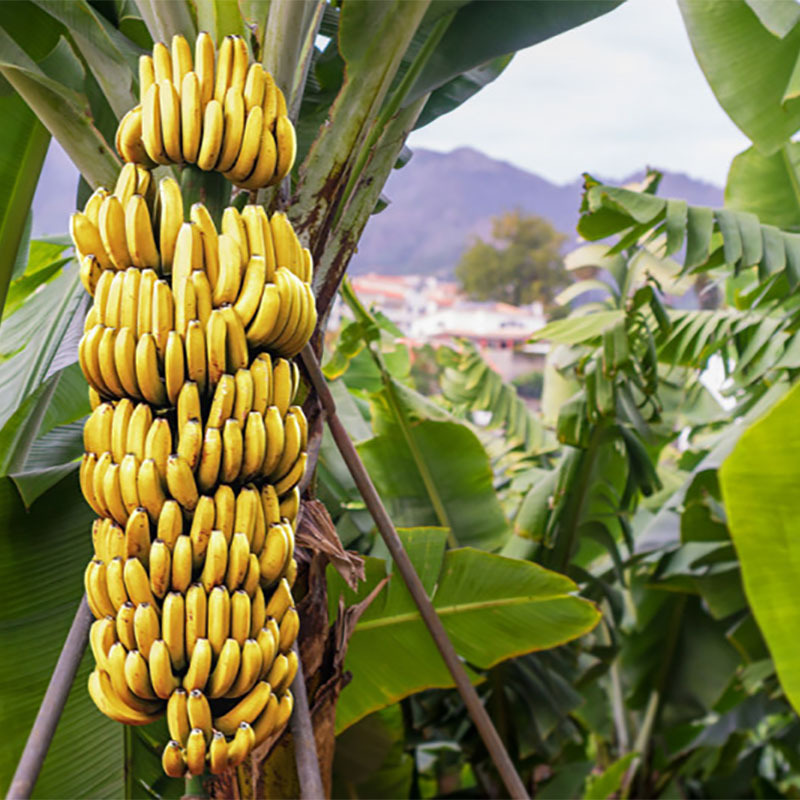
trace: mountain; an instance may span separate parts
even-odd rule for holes
[[[351,266],[353,273],[376,272],[390,274],[433,274],[443,277],[451,277],[462,252],[475,236],[489,237],[492,216],[517,208],[547,218],[556,229],[568,235],[570,243],[574,243],[582,186],[580,179],[565,185],[556,185],[537,175],[469,148],[460,148],[447,154],[417,148],[412,159],[402,169],[393,171],[384,189],[391,204],[380,213],[371,217]],[[682,174],[665,172],[659,190],[660,196],[684,198],[691,204],[722,206],[723,189]],[[608,180],[617,186],[640,178],[645,174],[641,172],[621,180]]]

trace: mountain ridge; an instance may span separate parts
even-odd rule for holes
[[[556,184],[536,174],[468,147],[463,147],[446,153],[419,148],[403,168],[392,172],[383,191],[391,202],[386,209],[370,218],[351,265],[352,274],[375,272],[387,274],[430,274],[445,278],[451,277],[462,252],[477,237],[488,238],[492,216],[515,209],[545,217],[558,230],[567,235],[570,248],[578,239],[575,231],[582,190],[582,177],[563,185]],[[662,170],[664,174],[659,190],[659,196],[682,198],[695,205],[722,206],[723,189],[681,173]],[[643,178],[645,171],[641,170],[621,180],[607,179],[610,184],[621,185]]]

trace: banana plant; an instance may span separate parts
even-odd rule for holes
[[[380,192],[391,170],[409,158],[403,144],[410,131],[457,107],[500,74],[517,51],[614,9],[615,1],[508,3],[499,26],[494,9],[473,0],[371,3],[357,0],[336,4],[318,0],[249,0],[234,4],[205,0],[122,0],[98,5],[81,0],[25,0],[4,5],[0,13],[0,62],[6,158],[0,160],[2,185],[15,187],[0,206],[0,297],[10,297],[3,318],[3,342],[20,344],[0,366],[7,397],[1,434],[4,488],[3,544],[13,553],[30,514],[40,534],[79,549],[79,527],[85,530],[84,562],[89,553],[88,521],[75,522],[74,537],[61,539],[65,504],[79,517],[85,511],[76,484],[77,423],[86,412],[85,389],[77,378],[75,346],[84,307],[74,262],[51,267],[52,282],[28,268],[26,226],[32,194],[50,136],[58,141],[83,176],[76,201],[82,203],[92,188],[113,185],[121,165],[113,144],[119,118],[138,101],[138,55],[179,33],[192,40],[198,30],[207,30],[218,43],[227,34],[246,35],[251,52],[273,75],[284,92],[298,132],[298,160],[290,180],[281,190],[261,191],[257,201],[273,208],[285,208],[316,260],[316,302],[323,321],[370,215],[386,205]],[[72,796],[154,794],[167,797],[184,791],[163,778],[151,743],[164,732],[105,733],[78,687],[73,731],[99,730],[116,769],[90,775],[85,769],[65,783],[62,765],[79,761],[75,753],[85,737],[66,733],[58,739],[42,778],[42,792],[55,785]],[[59,608],[61,626],[80,596],[80,580],[68,570],[44,595],[22,591],[8,608],[15,649],[32,649],[45,633],[31,622]],[[7,784],[39,700],[45,674],[54,666],[58,636],[54,633],[46,640],[40,677],[2,717],[13,735],[6,738],[0,787]],[[220,180],[189,168],[180,175],[185,201],[201,197],[218,210],[230,196]],[[241,777],[240,796],[279,791],[263,777],[281,773],[266,764],[257,765],[254,782]],[[20,277],[40,282],[44,288],[26,298]],[[216,786],[212,791],[226,793],[234,788]]]

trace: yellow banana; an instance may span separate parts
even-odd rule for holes
[[[191,279],[191,283],[194,291],[196,302],[196,317],[201,323],[204,329],[207,324],[213,306],[212,299],[212,291],[207,274],[202,270],[196,269],[192,272]]]
[[[163,358],[165,353],[167,340],[169,332],[174,329],[175,316],[173,295],[166,280],[160,279],[153,284],[152,303],[152,320],[151,325],[152,335],[155,339],[159,355]],[[142,338],[147,335],[143,333]]]
[[[284,95],[280,87],[276,86],[277,102],[277,116],[286,115],[287,113],[287,107]]]
[[[151,592],[159,599],[164,598],[171,584],[171,552],[164,540],[156,539],[151,543],[148,568],[149,566]]]
[[[176,405],[179,393],[186,379],[186,367],[183,341],[179,333],[174,330],[168,333],[164,359],[165,389],[170,405]]]
[[[153,326],[153,300],[154,286],[157,279],[157,275],[153,269],[147,268],[142,271],[140,281],[136,325],[135,327],[136,337],[140,337],[146,333],[152,332]],[[155,247],[154,240],[152,245]]]
[[[105,311],[111,286],[117,273],[112,269],[102,269],[101,273],[96,286],[93,307],[97,314],[97,323],[106,324],[105,319]]]
[[[160,42],[155,42],[153,49],[154,79],[157,84],[162,80],[172,80],[172,75],[171,58],[170,53],[166,45]]]
[[[266,444],[266,451],[264,461],[261,469],[262,475],[268,475],[272,473],[280,461],[285,448],[286,435],[284,425],[278,407],[273,405],[268,407],[265,416]]]
[[[243,581],[248,567],[250,553],[248,539],[244,533],[234,533],[229,552],[225,582],[230,591],[237,590]],[[243,640],[249,633],[249,622],[248,631],[240,630],[241,636],[233,635],[241,644]],[[237,601],[233,601],[234,617],[237,613],[236,602],[241,606],[243,602],[241,598]],[[247,613],[249,621],[250,605],[249,598],[245,592],[243,597],[247,598]]]
[[[134,633],[136,644],[136,649],[148,660],[153,642],[160,637],[160,625],[158,615],[155,608],[148,602],[137,605],[134,615]]]
[[[106,402],[98,406],[91,415],[84,428],[84,449],[88,452],[98,455],[104,452],[112,450],[115,412],[115,407],[110,403]]]
[[[209,772],[216,775],[225,772],[228,768],[228,744],[225,735],[215,729],[212,736],[208,751]]]
[[[227,418],[234,416],[235,404],[238,398],[238,384],[236,378],[229,374],[223,374],[216,386],[206,422],[207,425],[216,428],[221,428]]]
[[[177,409],[177,421],[179,432],[189,419],[202,419],[202,413],[199,390],[197,384],[192,381],[187,381],[182,388],[178,396]]]
[[[108,654],[111,648],[117,641],[116,625],[113,617],[108,616],[97,620],[91,625],[89,638],[91,647],[97,666],[108,671]]]
[[[142,143],[149,159],[158,164],[168,164],[169,160],[166,153],[162,136],[162,126],[160,102],[160,88],[158,83],[154,83],[147,89],[142,102],[141,121],[142,129]]]
[[[224,533],[220,530],[214,529],[209,538],[205,561],[200,578],[205,590],[210,593],[215,586],[223,583],[226,571],[228,558],[228,546]],[[211,609],[209,615],[209,629],[211,618]]]
[[[271,687],[265,681],[257,681],[253,687],[235,706],[222,716],[215,717],[213,723],[215,728],[228,736],[233,736],[241,722],[247,722],[252,724],[265,708],[271,694]]]
[[[243,647],[246,640],[249,638],[251,626],[251,610],[250,599],[247,594],[243,589],[237,589],[233,594],[231,598],[231,624],[230,637],[236,639],[240,646]],[[238,536],[243,538],[243,534],[234,534],[234,542]],[[260,672],[260,662],[259,664],[259,674]]]
[[[135,507],[128,519],[125,527],[124,542],[125,540],[124,554],[125,558],[139,558],[147,568],[150,564],[150,552],[151,548],[150,535],[150,522],[145,508]]]
[[[270,224],[276,260],[276,268],[286,268],[291,271],[295,265],[296,257],[295,238],[293,229],[285,212],[274,212],[270,220]]]
[[[281,496],[291,489],[302,480],[307,466],[308,454],[303,452],[289,471],[275,485],[276,492]]]
[[[193,775],[202,775],[205,769],[206,751],[206,740],[203,731],[199,729],[192,729],[188,737],[184,755],[186,766],[189,772]]]
[[[104,324],[109,327],[113,328],[117,328],[121,326],[121,313],[122,291],[124,280],[124,274],[120,271],[115,273],[109,287],[108,294],[106,298],[103,314]]]
[[[243,439],[241,427],[236,419],[230,418],[225,422],[222,432],[222,461],[219,478],[225,484],[233,483],[240,474],[243,454]]]
[[[136,371],[136,353],[137,339],[131,328],[123,327],[117,333],[114,343],[114,363],[118,378],[124,390],[124,394],[138,399],[142,396],[139,387]]]
[[[276,730],[282,729],[288,721],[291,715],[293,708],[293,696],[290,690],[286,688],[283,695],[280,700],[275,725]],[[290,685],[291,681],[288,682]]]
[[[247,72],[249,60],[247,45],[245,39],[240,36],[233,36],[233,53],[230,86],[233,90],[240,94],[244,93]]]
[[[254,348],[260,347],[270,340],[273,331],[277,326],[282,315],[281,308],[281,295],[275,283],[267,283],[263,288],[258,308],[247,329],[246,335],[248,344]]]
[[[136,649],[134,626],[134,618],[136,606],[128,600],[119,607],[117,612],[115,625],[117,637],[127,650],[132,650]]]
[[[187,709],[188,693],[182,687],[178,687],[171,694],[166,707],[166,716],[168,729],[171,739],[181,744],[185,744],[191,729]]]
[[[110,561],[119,556],[124,559],[126,554],[125,534],[123,528],[110,520],[105,520],[107,528],[106,543],[106,547],[109,557],[106,568],[106,577],[108,582],[108,570],[110,566]]]
[[[88,397],[91,409],[94,410],[97,406],[101,404],[102,399],[96,389],[90,386],[88,388]]]
[[[129,558],[124,561],[123,576],[126,590],[130,600],[136,604],[149,603],[155,606],[156,601],[151,591],[147,573],[141,561],[137,558]]]
[[[294,528],[300,507],[300,494],[299,489],[296,485],[285,497],[281,499],[280,506],[280,512],[281,518],[286,518]]]
[[[185,624],[185,646],[187,655],[191,661],[196,643],[199,639],[206,639],[207,633],[207,596],[200,582],[192,584],[186,591],[185,608],[186,619]]]
[[[223,105],[224,117],[224,126],[222,142],[222,146],[215,169],[224,173],[231,169],[236,159],[242,145],[245,120],[244,100],[241,92],[231,87],[226,92]]]
[[[231,237],[235,240],[238,246],[239,258],[239,275],[242,275],[247,264],[250,254],[246,227],[238,210],[233,206],[229,206],[224,211],[222,217],[221,233]]]
[[[201,144],[196,163],[199,168],[205,171],[213,170],[217,162],[222,148],[224,128],[224,113],[222,103],[214,99],[205,106]]]
[[[226,355],[228,372],[234,372],[239,369],[246,368],[249,362],[248,343],[242,321],[232,306],[227,305],[218,310],[224,318],[226,326]]]
[[[152,644],[148,661],[151,681],[155,694],[160,698],[166,700],[181,683],[173,672],[169,651],[165,642],[161,639],[156,639]]]
[[[258,62],[251,64],[247,73],[243,94],[247,113],[255,106],[262,106],[264,95],[265,84],[264,69]]]
[[[282,654],[278,654],[274,660],[266,679],[270,684],[276,694],[280,695],[282,687],[288,674],[289,663],[287,657]]]
[[[241,253],[237,239],[229,233],[223,233],[218,236],[218,266],[219,272],[216,281],[213,285],[212,299],[215,307],[236,302],[241,282]]]
[[[306,320],[301,320],[305,306],[305,294],[302,283],[291,271],[279,270],[276,279],[280,288],[282,288],[289,308],[289,313],[283,328],[277,332],[270,345],[272,349],[281,353],[290,354],[287,345],[301,336],[301,332],[306,326]]]
[[[167,487],[167,460],[173,449],[170,425],[166,418],[160,417],[155,419],[151,425],[145,440],[145,459],[151,459],[155,461],[162,487]]]
[[[249,325],[259,307],[266,279],[266,263],[263,256],[253,255],[248,262],[238,296],[233,307],[243,326]]]
[[[201,690],[195,689],[189,694],[187,710],[190,724],[193,729],[201,729],[207,741],[210,740],[212,735],[212,713],[207,699]]]
[[[214,309],[211,313],[206,331],[207,369],[208,382],[210,387],[214,387],[226,371],[226,347],[227,325],[220,309]]]
[[[132,267],[125,270],[122,289],[120,327],[128,327],[135,331],[137,322],[139,298],[139,292],[141,276],[141,270]]]
[[[95,703],[102,712],[116,721],[131,725],[144,725],[156,720],[161,714],[145,714],[126,705],[114,691],[109,674],[105,671],[96,669],[89,675],[88,688],[90,695]]]
[[[257,638],[259,632],[263,627],[266,621],[266,604],[263,591],[257,584],[251,598],[251,628],[249,634],[250,638]],[[247,587],[243,588],[247,593]]]
[[[182,163],[181,144],[181,107],[178,92],[171,80],[161,80],[158,84],[163,147],[168,160],[173,163]]]
[[[272,403],[278,407],[281,417],[285,416],[292,402],[295,393],[291,363],[285,359],[278,359],[273,366],[273,392]]]
[[[280,632],[279,647],[280,652],[286,654],[289,652],[296,639],[299,632],[299,616],[295,608],[289,608],[285,613],[279,627]]]
[[[122,498],[121,489],[119,481],[119,465],[115,463],[111,463],[105,471],[103,478],[103,494],[105,502],[113,519],[121,525],[126,525],[128,518],[128,513]]]
[[[100,278],[102,271],[99,260],[93,255],[87,255],[80,258],[80,270],[79,275],[82,283],[87,292],[91,295],[95,294],[96,285]]]
[[[271,75],[265,71],[264,75],[265,83],[263,103],[265,127],[273,131],[277,113],[277,87]]]
[[[236,680],[225,695],[229,698],[241,697],[249,692],[259,679],[263,666],[263,657],[261,649],[255,639],[246,639],[241,651],[241,665]]]
[[[188,420],[180,432],[177,451],[178,455],[185,459],[192,471],[198,465],[203,443],[203,431],[201,422],[198,420]]]
[[[190,320],[187,326],[185,337],[186,363],[187,378],[196,386],[198,393],[205,393],[207,380],[206,341],[203,332],[203,323],[197,320]]]
[[[103,270],[113,269],[114,266],[109,255],[106,251],[97,226],[83,212],[74,212],[70,218],[70,234],[76,250],[80,256],[93,255],[97,258]]]
[[[260,553],[266,540],[266,520],[260,495],[257,492],[256,496],[254,524],[253,529],[253,534],[250,545],[251,553]]]
[[[201,495],[194,514],[189,535],[192,543],[192,560],[194,569],[199,570],[203,565],[209,541],[214,525],[216,510],[213,498],[207,495]]]
[[[238,184],[241,188],[251,191],[255,191],[271,183],[275,175],[275,169],[278,158],[278,153],[275,139],[270,129],[265,112],[262,118],[261,135],[254,167],[248,176]]]
[[[85,587],[91,610],[96,618],[100,619],[106,616],[112,616],[117,612],[109,595],[106,577],[106,566],[104,562],[94,559],[87,566],[84,579]]]
[[[207,32],[201,32],[197,37],[195,45],[194,67],[199,81],[201,106],[205,107],[212,98],[214,93],[214,71],[215,51],[213,39]]]
[[[275,137],[277,144],[278,157],[275,173],[271,183],[279,183],[291,170],[295,162],[297,147],[295,129],[288,117],[284,114],[277,117],[275,125]]]
[[[203,255],[206,274],[211,288],[215,287],[219,271],[218,236],[215,226],[207,209],[202,203],[194,203],[191,208],[190,217],[200,231],[203,250]]]
[[[280,523],[280,506],[278,497],[272,485],[268,484],[263,484],[261,491],[262,506],[264,511],[266,527],[269,528]]]
[[[124,580],[124,559],[120,557],[115,557],[107,564],[106,569],[105,576],[108,594],[114,608],[118,612],[129,600]]]
[[[148,168],[155,167],[155,162],[149,157],[143,141],[143,106],[139,104],[126,113],[120,121],[115,139],[116,149],[124,161],[143,165]]]
[[[103,332],[99,340],[97,347],[97,355],[102,378],[107,387],[114,396],[119,397],[124,396],[124,390],[118,375],[115,364],[115,348],[116,330],[113,328],[106,328]]]
[[[142,102],[145,95],[150,86],[155,82],[155,75],[153,58],[149,55],[143,55],[139,57],[138,66],[139,85],[140,97],[140,102]]]
[[[261,106],[256,105],[246,113],[246,120],[238,154],[232,166],[223,174],[227,179],[236,184],[240,183],[248,178],[254,169],[261,147],[263,123],[263,112]]]
[[[93,477],[97,462],[97,456],[93,453],[85,453],[82,459],[79,471],[79,481],[82,493],[87,502],[98,515],[103,516],[103,507],[96,497],[94,491],[94,484]]]
[[[147,511],[153,523],[157,521],[166,500],[161,484],[155,460],[150,457],[141,462],[137,476],[137,488],[140,501],[142,505]]]
[[[131,649],[126,656],[125,669],[125,675],[126,681],[130,689],[138,698],[155,700],[156,696],[151,683],[149,670],[147,662],[142,654],[137,649]]]
[[[272,372],[271,359],[268,354],[262,353],[253,361],[250,367],[250,371],[253,381],[253,391],[252,410],[264,416],[267,408],[271,404],[272,388]]]
[[[278,714],[279,702],[275,694],[271,694],[268,702],[265,708],[253,724],[253,728],[255,736],[254,747],[257,747],[269,738],[274,731],[277,730],[276,722]]]
[[[182,753],[181,743],[171,739],[166,745],[163,751],[161,762],[164,773],[171,778],[182,778],[186,772],[187,766]]]
[[[222,457],[222,438],[219,428],[207,427],[204,434],[203,444],[197,472],[197,484],[200,491],[207,492],[217,484]]]
[[[231,80],[233,64],[233,36],[226,36],[221,43],[217,57],[216,74],[216,79],[214,89],[214,99],[221,103],[224,99]]]
[[[159,186],[160,219],[159,236],[159,248],[163,270],[166,274],[171,271],[175,247],[179,231],[184,221],[183,203],[179,186],[174,179],[169,177],[161,180]]]
[[[274,524],[268,530],[264,547],[259,557],[260,572],[262,580],[268,585],[272,584],[279,579],[291,554],[290,545],[282,524]]]
[[[263,680],[269,672],[271,668],[275,658],[278,653],[278,641],[279,635],[277,625],[274,625],[274,632],[270,627],[264,626],[257,632],[256,639],[258,644],[262,652],[262,668],[260,678]]]
[[[153,334],[145,334],[137,343],[135,352],[136,376],[138,386],[146,400],[153,405],[161,407],[165,406],[168,401],[167,395],[159,373],[158,364],[158,352]]]
[[[238,643],[230,637],[224,643],[219,654],[216,665],[209,678],[207,696],[212,699],[224,697],[233,684],[239,671],[241,660],[241,653]]]
[[[260,498],[257,490],[251,486],[247,486],[241,489],[236,499],[235,508],[234,531],[245,534],[248,545],[248,553],[250,542],[252,542],[256,518],[256,508],[260,503]],[[233,588],[229,583],[229,588]]]
[[[183,521],[182,512],[179,504],[174,500],[165,500],[158,518],[157,526],[156,537],[164,542],[172,553],[174,549],[176,541],[183,531]]]
[[[121,169],[114,187],[113,193],[121,203],[124,208],[128,200],[136,190],[137,179],[137,174],[135,165],[131,163],[125,163]],[[97,193],[96,191],[90,198],[90,202]],[[86,207],[83,212],[86,213]]]
[[[199,495],[196,482],[191,468],[186,460],[178,454],[171,454],[167,462],[167,483],[170,494],[187,510],[193,511],[198,501]]]
[[[302,432],[301,427],[296,416],[287,414],[284,420],[285,442],[282,456],[278,463],[269,475],[277,479],[281,478],[289,472],[294,465],[301,451],[302,441]],[[282,493],[276,487],[276,491],[280,497]]]
[[[101,515],[105,517],[110,517],[111,513],[106,502],[104,492],[104,479],[105,473],[112,464],[112,457],[110,452],[106,451],[100,455],[92,473],[92,492],[97,505],[101,510]]]
[[[191,583],[192,579],[192,549],[190,537],[187,535],[181,535],[176,539],[172,555],[172,569],[171,586],[172,590],[184,593]]]
[[[267,604],[266,612],[268,617],[273,617],[279,626],[287,609],[294,606],[294,602],[292,596],[290,587],[285,579],[282,579]]]
[[[219,657],[226,640],[228,639],[230,630],[230,598],[226,587],[217,584],[208,594],[208,640],[215,657]]]
[[[203,250],[201,234],[199,228],[192,222],[185,222],[180,226],[173,255],[172,275],[171,282],[175,303],[176,328],[183,334],[186,320],[195,318],[195,308],[194,297],[187,303],[183,296],[187,284],[190,280],[193,269],[202,268],[203,258]],[[183,325],[178,322],[183,317]]]
[[[184,636],[185,624],[185,606],[183,593],[171,591],[164,598],[162,613],[162,637],[167,647],[173,668],[179,671],[183,669],[186,664],[185,640]]]
[[[211,669],[213,653],[209,642],[207,638],[198,638],[195,642],[188,669],[183,679],[183,687],[190,692],[195,689],[204,690],[208,681]]]
[[[234,377],[235,393],[233,407],[228,415],[236,419],[241,426],[245,426],[248,416],[252,409],[254,390],[253,376],[250,370],[246,369],[238,369]]]
[[[192,57],[191,50],[187,41],[183,36],[177,34],[172,36],[171,45],[171,62],[172,80],[176,89],[180,91],[184,77],[192,71]]]

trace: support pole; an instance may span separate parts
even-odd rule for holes
[[[296,766],[299,780],[301,800],[319,800],[325,797],[320,772],[312,721],[310,714],[303,670],[296,641],[293,648],[298,658],[298,669],[291,687],[294,700],[294,710],[290,721],[290,725],[294,743]]]
[[[466,672],[405,550],[393,524],[354,446],[336,413],[335,404],[313,349],[307,343],[301,355],[312,384],[324,409],[333,438],[388,548],[453,679],[467,709],[511,798],[518,800],[527,800],[529,796],[494,726]]]
[[[25,800],[29,798],[39,774],[59,721],[89,638],[89,630],[93,620],[85,594],[81,600],[38,712],[7,794],[5,800]]]

